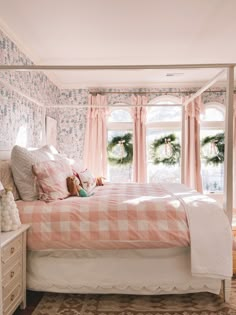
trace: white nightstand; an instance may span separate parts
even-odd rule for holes
[[[3,232],[0,234],[1,256],[1,280],[2,290],[0,291],[2,295],[0,301],[2,300],[2,315],[9,315],[13,314],[16,309],[19,305],[24,309],[26,306],[26,235],[29,225],[22,225],[18,230],[9,232]]]

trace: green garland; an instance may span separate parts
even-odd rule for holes
[[[154,164],[159,164],[161,163],[169,166],[174,165],[178,163],[180,159],[180,151],[181,149],[180,144],[175,142],[177,137],[173,134],[169,134],[168,136],[165,136],[158,139],[155,139],[151,146],[151,155],[153,163]],[[168,157],[160,157],[160,152],[159,154],[158,149],[163,145],[167,145],[170,147],[171,151],[171,155]]]
[[[201,142],[201,147],[204,147],[205,145],[210,144],[210,145],[214,144],[216,150],[216,154],[210,157],[208,156],[203,156],[207,164],[211,164],[216,165],[220,164],[224,162],[224,133],[219,133],[213,136],[208,136],[204,138]]]
[[[117,136],[113,137],[111,141],[109,142],[107,147],[108,157],[110,164],[117,165],[122,165],[131,164],[133,159],[133,145],[131,142],[132,138],[132,134],[130,133],[126,133],[125,135],[121,136]],[[123,156],[119,156],[119,157],[114,155],[113,150],[114,147],[121,144],[123,145],[123,147],[125,155]]]

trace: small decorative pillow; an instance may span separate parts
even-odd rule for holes
[[[62,158],[58,153],[54,147],[47,145],[39,149],[34,150],[30,150],[16,145],[13,147],[11,155],[11,168],[15,183],[19,193],[22,200],[27,201],[35,200],[39,198],[39,193],[36,185],[35,184],[35,177],[32,171],[32,165],[41,162],[51,160],[58,160]]]
[[[92,191],[96,186],[96,178],[92,175],[88,169],[83,170],[85,171],[79,172],[79,178],[82,186],[85,191],[90,194]]]
[[[40,191],[39,196],[41,200],[50,201],[67,198],[70,194],[67,188],[67,183],[66,181],[67,177],[72,176],[73,174],[72,170],[67,160],[55,160],[53,161],[48,161],[37,163],[33,165],[33,173],[37,176],[37,180],[39,185]]]

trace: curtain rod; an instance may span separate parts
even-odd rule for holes
[[[101,94],[99,95],[108,94],[145,94],[167,94],[165,95],[172,94],[191,94],[196,92],[196,90],[191,90],[189,91],[163,91],[157,92],[159,91],[154,92],[142,91],[126,91],[128,92],[122,91],[116,91],[118,92],[112,91],[89,91],[90,94],[94,95]],[[223,90],[205,91],[202,93],[224,93],[227,91],[222,89]],[[233,91],[236,92],[236,90]]]

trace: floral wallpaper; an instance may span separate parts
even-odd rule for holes
[[[24,146],[33,147],[37,147],[41,145],[42,141],[43,132],[43,128],[44,108],[28,101],[24,98],[19,96],[13,91],[8,89],[0,83],[0,145],[6,144],[6,148],[10,148],[16,144]]]
[[[1,81],[8,83],[17,89],[29,96],[44,104],[53,104],[57,103],[60,91],[56,85],[52,83],[44,73],[37,71],[0,71],[0,77]],[[0,64],[19,64],[28,65],[33,64],[31,60],[23,54],[11,40],[0,31]]]
[[[19,91],[44,105],[57,103],[60,90],[48,79],[46,75],[40,72],[18,71],[0,71],[0,82],[1,86],[0,91],[0,122],[1,126],[0,133],[0,144],[6,143],[10,148],[17,143],[26,146],[40,146],[42,143],[44,113],[45,109],[17,93]],[[16,45],[0,30],[0,64],[32,64],[32,61],[20,51]]]
[[[45,114],[57,120],[57,150],[61,153],[63,153],[72,158],[79,160],[83,158],[84,139],[86,124],[86,116],[87,112],[86,108],[81,108],[77,107],[71,108],[51,107],[47,109]]]

